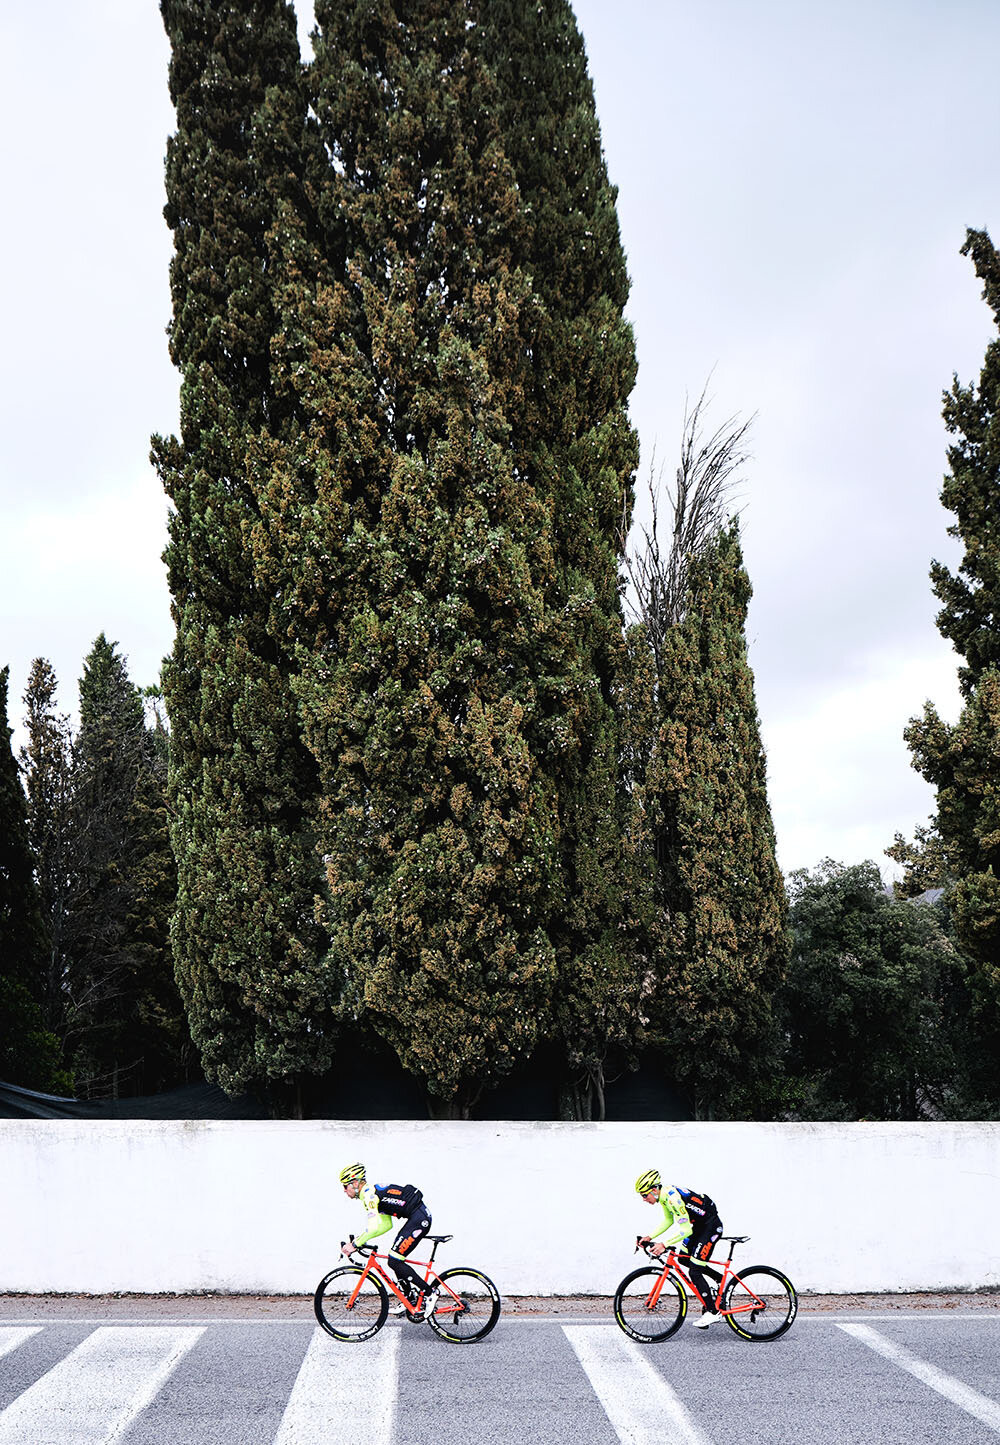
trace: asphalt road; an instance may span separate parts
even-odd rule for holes
[[[687,1323],[675,1338],[655,1347],[632,1344],[606,1316],[505,1316],[489,1339],[471,1346],[450,1346],[421,1325],[392,1321],[375,1339],[363,1344],[337,1344],[301,1317],[185,1318],[150,1311],[147,1318],[30,1318],[30,1301],[0,1320],[0,1445],[319,1445],[441,1445],[442,1441],[529,1445],[717,1445],[734,1440],[772,1445],[906,1445],[926,1441],[973,1445],[1000,1439],[1000,1309],[801,1313],[790,1332],[776,1343],[744,1343],[722,1323],[700,1332]]]

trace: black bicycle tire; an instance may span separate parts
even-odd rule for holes
[[[326,1317],[323,1311],[323,1302],[328,1285],[338,1276],[351,1275],[358,1277],[363,1273],[363,1268],[355,1265],[339,1266],[330,1272],[321,1280],[314,1293],[314,1313],[319,1324],[327,1333],[340,1342],[353,1343],[360,1343],[372,1338],[385,1324],[388,1314],[388,1295],[385,1287],[374,1273],[369,1273],[366,1283],[371,1283],[376,1290],[380,1301],[380,1311],[377,1319],[368,1329],[361,1332],[346,1333],[337,1329]]]
[[[672,1287],[677,1296],[677,1316],[665,1329],[645,1332],[637,1330],[624,1319],[622,1309],[625,1292],[628,1286],[644,1276],[648,1277],[651,1289],[654,1281],[662,1272],[661,1268],[646,1266],[632,1272],[621,1281],[614,1295],[613,1305],[615,1321],[627,1336],[641,1343],[655,1343],[664,1341],[676,1333],[683,1323],[687,1312],[687,1298],[682,1285],[671,1274],[666,1277],[660,1297],[662,1301],[664,1291]]]
[[[442,1272],[438,1277],[442,1281],[446,1282],[457,1276],[470,1276],[484,1284],[491,1301],[491,1309],[489,1318],[483,1326],[472,1334],[460,1335],[449,1331],[446,1324],[447,1312],[437,1313],[441,1303],[440,1298],[434,1299],[434,1305],[426,1320],[435,1332],[442,1338],[452,1343],[465,1344],[477,1342],[485,1338],[495,1327],[501,1312],[501,1298],[494,1282],[480,1270],[467,1267],[452,1267]]]
[[[722,1308],[724,1312],[730,1309],[734,1291],[741,1282],[747,1281],[756,1294],[752,1276],[765,1276],[778,1282],[787,1294],[787,1310],[774,1330],[749,1332],[740,1325],[740,1314],[724,1313],[728,1324],[742,1339],[752,1342],[768,1342],[777,1339],[791,1327],[797,1314],[798,1298],[795,1288],[783,1273],[771,1266],[757,1265],[741,1270],[730,1279],[726,1286],[722,1302]]]

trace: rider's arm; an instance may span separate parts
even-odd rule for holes
[[[379,1198],[374,1185],[366,1182],[361,1191],[359,1197],[368,1212],[369,1220],[366,1230],[362,1235],[356,1237],[355,1244],[362,1245],[388,1231],[392,1225],[392,1217],[379,1211]]]
[[[355,1245],[362,1245],[388,1231],[392,1225],[392,1217],[387,1215],[377,1212],[365,1233],[355,1238]]]
[[[683,1198],[673,1186],[666,1186],[661,1189],[660,1202],[666,1219],[661,1229],[649,1237],[657,1240],[662,1236],[666,1236],[662,1241],[665,1246],[674,1246],[688,1237],[693,1231]]]

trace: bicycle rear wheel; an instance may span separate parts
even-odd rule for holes
[[[314,1311],[318,1322],[326,1332],[341,1342],[360,1342],[371,1338],[385,1323],[388,1311],[388,1294],[379,1279],[370,1272],[358,1291],[358,1282],[363,1272],[359,1266],[342,1266],[330,1272],[318,1285],[314,1297]]]
[[[753,1266],[732,1277],[726,1288],[722,1302],[722,1308],[728,1324],[741,1338],[752,1341],[766,1341],[776,1339],[791,1327],[797,1312],[797,1294],[791,1282],[777,1270],[766,1266]]]
[[[451,1268],[439,1275],[440,1286],[427,1320],[434,1331],[443,1338],[453,1343],[468,1343],[483,1339],[495,1326],[501,1311],[501,1299],[493,1282],[480,1271],[466,1268]]]
[[[687,1310],[687,1300],[683,1288],[675,1278],[668,1276],[664,1280],[655,1303],[650,1303],[654,1288],[663,1271],[659,1268],[645,1267],[633,1272],[620,1282],[614,1297],[614,1316],[619,1327],[632,1339],[645,1343],[662,1341],[673,1335],[683,1323]]]

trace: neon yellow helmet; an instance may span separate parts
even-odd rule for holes
[[[638,1194],[643,1195],[654,1189],[663,1187],[659,1171],[655,1170],[647,1170],[641,1174],[636,1181],[635,1189]]]
[[[351,1182],[357,1180],[364,1180],[366,1175],[365,1165],[361,1163],[355,1163],[347,1166],[340,1171],[339,1179],[342,1185],[346,1185]]]

